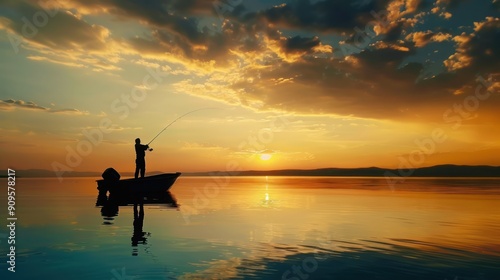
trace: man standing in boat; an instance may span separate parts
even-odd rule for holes
[[[141,178],[144,178],[145,172],[145,151],[150,147],[147,145],[143,145],[139,142],[141,142],[140,138],[136,138],[135,140],[136,162],[135,177],[137,180],[140,171]],[[152,148],[148,150],[152,151]]]

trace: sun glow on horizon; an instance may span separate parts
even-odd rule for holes
[[[262,154],[260,155],[260,159],[264,161],[270,160],[272,157],[272,155],[267,153]]]

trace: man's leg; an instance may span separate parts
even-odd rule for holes
[[[145,174],[145,162],[146,161],[142,162],[141,171],[141,178],[144,178]]]
[[[136,166],[135,173],[134,177],[137,179],[138,177],[140,166],[139,162],[136,160]]]

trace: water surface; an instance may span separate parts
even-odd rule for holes
[[[143,227],[134,226],[134,206],[120,206],[116,217],[102,217],[101,207],[96,207],[97,192],[94,178],[68,178],[60,182],[56,179],[17,179],[17,253],[16,274],[8,273],[5,261],[0,266],[2,279],[49,279],[53,278],[86,279],[387,279],[500,279],[500,207],[500,179],[427,178],[409,179],[391,188],[384,178],[294,177],[181,177],[170,191],[181,207],[175,208],[165,205],[144,205]],[[6,229],[0,231],[2,255],[7,250]],[[2,192],[0,197],[6,206],[6,193]],[[2,211],[2,219],[6,222],[6,211]],[[143,238],[135,244],[139,232]]]

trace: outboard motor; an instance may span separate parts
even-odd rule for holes
[[[115,169],[111,168],[107,168],[102,174],[103,181],[98,181],[98,185],[99,195],[103,200],[106,196],[106,194],[108,190],[113,187],[114,183],[118,182],[120,178],[120,175]]]
[[[120,175],[115,169],[110,167],[111,168],[107,168],[102,174],[102,178],[106,181],[119,181],[120,177]]]

